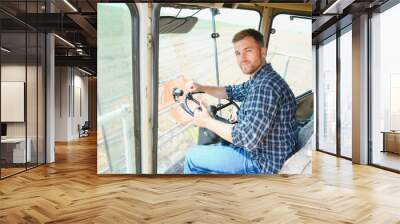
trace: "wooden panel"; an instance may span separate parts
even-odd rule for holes
[[[90,123],[90,130],[91,132],[95,132],[97,129],[97,78],[95,77],[90,77],[88,80],[88,119]]]

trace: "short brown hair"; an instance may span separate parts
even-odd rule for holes
[[[245,29],[235,34],[232,40],[232,43],[235,43],[245,38],[246,37],[251,37],[262,47],[264,47],[264,36],[258,31],[254,29]]]

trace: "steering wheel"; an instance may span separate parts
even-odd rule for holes
[[[181,89],[177,88],[173,88],[172,93],[175,102],[179,103],[183,110],[191,116],[193,117],[194,116],[194,112],[189,108],[188,104],[189,100],[197,104],[198,108],[201,110],[200,102],[193,97],[193,95],[200,94],[204,94],[204,92],[199,92],[187,93],[183,102],[179,102],[179,97],[183,96],[185,92]],[[231,105],[235,106],[237,110],[239,110],[239,106],[233,101],[229,101],[228,103],[224,104],[219,104],[216,106],[212,105],[207,108],[209,112],[213,118],[222,122],[230,124],[234,124],[238,122],[237,121],[233,121],[222,117],[218,115],[217,116],[217,112]]]

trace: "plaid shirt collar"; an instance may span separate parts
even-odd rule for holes
[[[251,81],[250,82],[252,83],[257,79],[259,75],[263,73],[267,73],[267,74],[273,70],[273,69],[270,63],[264,62],[264,64],[260,66],[254,74],[250,78]]]

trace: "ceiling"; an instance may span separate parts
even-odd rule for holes
[[[313,25],[312,30],[313,44],[317,44],[326,39],[334,34],[338,31],[351,24],[353,19],[360,15],[369,12],[373,12],[377,8],[386,3],[389,0],[322,0],[313,0]]]
[[[20,1],[16,0],[0,0],[0,18],[2,34],[2,45],[14,50],[6,56],[8,60],[22,58],[17,56],[25,55],[27,50],[27,57],[32,58],[37,48],[36,41],[31,40],[35,35],[28,35],[28,44],[25,50],[25,30],[28,29],[28,32],[52,32],[56,33],[55,42],[56,66],[78,66],[96,74],[96,54],[97,44],[96,27],[97,27],[96,8],[97,0],[50,0],[50,7],[46,7],[45,0]],[[51,8],[52,13],[49,13]]]

